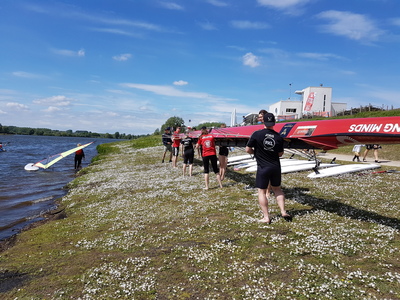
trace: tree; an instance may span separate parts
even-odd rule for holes
[[[161,132],[164,132],[164,129],[167,127],[175,128],[178,127],[184,127],[184,120],[182,118],[175,116],[174,117],[170,117],[161,128]]]
[[[206,123],[202,123],[198,125],[197,129],[199,129],[204,126],[208,127],[206,128],[213,128],[211,127],[218,128],[223,124],[224,124],[226,123],[217,122],[204,122]]]

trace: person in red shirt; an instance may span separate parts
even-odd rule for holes
[[[177,163],[179,152],[180,144],[181,140],[180,133],[180,127],[177,127],[176,131],[173,134],[171,138],[172,142],[172,163],[172,167],[175,168],[177,167]]]
[[[222,185],[219,173],[218,164],[217,165],[218,159],[216,155],[216,150],[214,136],[209,133],[206,127],[202,127],[201,130],[202,133],[198,140],[196,147],[198,149],[200,146],[202,149],[202,155],[204,168],[205,188],[207,191],[209,188],[209,171],[210,161],[212,166],[213,170],[216,175],[219,186],[222,188]]]

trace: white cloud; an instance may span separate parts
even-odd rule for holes
[[[207,0],[207,2],[215,6],[220,7],[224,7],[228,6],[228,4],[222,1],[216,0]]]
[[[180,80],[178,81],[174,81],[173,84],[179,86],[187,85],[189,83],[186,81]]]
[[[46,98],[38,99],[33,101],[34,104],[44,105],[57,106],[69,106],[71,103],[72,99],[68,98],[65,96],[57,95],[59,96],[54,96]]]
[[[124,54],[122,54],[115,56],[113,56],[113,59],[117,61],[125,61],[131,58],[132,55],[128,53]]]
[[[125,84],[120,84],[125,87],[134,88],[151,92],[160,95],[175,97],[179,97],[198,98],[200,99],[211,98],[212,96],[206,93],[190,92],[184,92],[177,89],[171,86],[153,85],[144,84],[124,83]]]
[[[243,64],[247,66],[249,66],[253,68],[258,67],[260,65],[259,60],[259,58],[252,53],[250,52],[243,56]]]
[[[158,85],[139,84],[131,83],[122,83],[121,86],[129,88],[133,88],[150,92],[160,95],[172,97],[191,98],[198,99],[215,101],[216,100],[221,100],[230,101],[234,99],[232,99],[221,97],[215,96],[207,93],[199,92],[188,92],[182,91],[172,86]]]
[[[205,22],[198,22],[199,26],[205,30],[217,30],[217,27],[208,21],[203,21]]]
[[[242,20],[234,20],[236,21],[232,21],[231,23],[234,28],[243,29],[266,29],[271,27],[266,23],[262,22],[254,22]]]
[[[103,32],[113,34],[128,36],[133,37],[142,37],[142,35],[135,32],[120,29],[112,28],[91,28],[90,30],[98,32]]]
[[[286,9],[295,6],[303,5],[309,2],[309,0],[257,0],[258,3],[263,6],[267,6],[272,7],[278,9]]]
[[[160,5],[164,7],[165,8],[172,10],[184,10],[184,9],[181,5],[171,2],[160,2]]]
[[[28,110],[28,106],[25,105],[20,103],[14,102],[8,102],[7,104],[6,102],[6,107],[11,109],[20,110]]]
[[[329,10],[331,11],[325,11],[317,15],[318,18],[330,21],[330,24],[325,25],[321,26],[321,30],[325,32],[340,36],[343,36],[352,40],[363,41],[376,41],[384,32],[378,28],[374,21],[370,19],[364,15],[343,11]]]
[[[283,11],[285,13],[292,15],[299,15],[303,14],[304,11],[303,6],[309,2],[311,0],[257,0],[258,3],[262,6],[264,6]]]
[[[73,57],[83,57],[85,56],[85,52],[84,49],[81,49],[77,51],[62,49],[53,49],[53,52],[59,55]]]
[[[400,18],[393,18],[395,19],[391,19],[391,24],[396,26],[400,26]]]
[[[48,112],[52,113],[53,112],[57,112],[61,110],[59,107],[51,106],[47,107],[49,108],[43,110],[44,112]]]
[[[39,79],[44,77],[44,76],[37,74],[21,71],[16,71],[11,73],[13,74],[11,75],[18,77],[30,79]]]
[[[326,61],[332,59],[343,59],[343,57],[330,53],[314,53],[309,52],[305,53],[298,53],[297,55],[304,58],[315,59],[315,60]]]

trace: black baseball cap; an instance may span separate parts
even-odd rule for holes
[[[275,116],[271,113],[266,113],[266,115],[265,113],[263,117],[264,123],[264,125],[268,127],[273,126],[274,126],[276,122],[275,120]]]

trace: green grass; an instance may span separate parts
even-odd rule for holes
[[[3,299],[400,299],[400,222],[398,218],[400,189],[399,175],[395,173],[381,174],[362,173],[311,181],[304,172],[283,175],[283,188],[287,198],[287,208],[295,220],[289,224],[280,218],[278,206],[272,201],[270,207],[273,223],[269,225],[259,224],[260,213],[256,198],[256,190],[245,188],[254,184],[254,174],[229,170],[222,190],[217,188],[214,174],[210,175],[210,190],[204,191],[202,168],[197,161],[192,178],[182,178],[181,169],[172,169],[169,164],[159,163],[163,150],[160,137],[151,137],[107,145],[97,161],[89,166],[71,185],[70,193],[59,203],[65,210],[67,218],[55,220],[19,234],[15,246],[0,253],[0,291]]]

